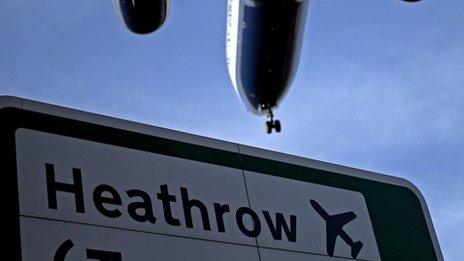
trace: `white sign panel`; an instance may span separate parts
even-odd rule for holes
[[[22,128],[16,131],[16,144],[22,253],[24,260],[219,260],[333,260],[341,259],[381,260],[369,213],[363,195],[359,192],[314,184],[228,167],[41,132]]]

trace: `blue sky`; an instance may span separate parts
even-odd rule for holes
[[[2,0],[0,6],[0,93],[18,96],[216,138],[393,175],[408,179],[418,186],[426,197],[445,260],[460,260],[464,254],[464,123],[464,0],[425,0],[415,6],[392,0],[315,0],[311,0],[301,60],[297,76],[277,114],[283,125],[283,132],[277,135],[264,135],[264,120],[247,112],[236,95],[228,76],[225,55],[226,0],[174,0],[168,22],[157,34],[142,37],[133,35],[122,29],[115,15],[112,1],[75,0],[45,1],[19,0]]]

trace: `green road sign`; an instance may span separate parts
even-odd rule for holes
[[[406,180],[361,170],[175,131],[12,97],[0,97],[1,136],[1,154],[4,177],[3,202],[6,206],[7,226],[13,229],[7,233],[7,248],[20,260],[278,260],[443,260],[426,204],[418,189]]]

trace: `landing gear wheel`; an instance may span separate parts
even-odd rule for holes
[[[268,134],[272,133],[272,130],[275,129],[275,130],[278,134],[281,130],[281,124],[279,120],[275,120],[274,122],[274,116],[272,111],[271,109],[268,113],[267,117],[266,126],[265,124],[266,129],[266,133]]]
[[[279,133],[280,133],[281,129],[281,125],[279,120],[276,120],[274,123],[274,127],[276,132]]]
[[[273,128],[278,134],[281,130],[281,125],[279,120],[274,121],[272,120],[268,121],[266,121],[265,129],[267,134],[268,134],[272,133]]]
[[[270,121],[266,121],[265,127],[267,128],[265,129],[267,134],[268,134],[272,133],[273,125],[274,124]]]

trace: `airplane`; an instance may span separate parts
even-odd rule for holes
[[[359,241],[354,242],[348,234],[343,230],[343,226],[350,222],[356,218],[356,214],[353,212],[349,212],[333,215],[329,215],[315,200],[311,199],[310,203],[317,213],[325,220],[326,224],[326,251],[329,256],[333,257],[334,253],[335,245],[337,237],[340,236],[351,248],[351,255],[353,259],[356,259],[363,246],[363,242]]]
[[[281,132],[281,124],[279,120],[274,120],[275,111],[287,92],[295,75],[299,61],[309,0],[228,0],[226,44],[226,52],[228,72],[235,90],[242,102],[249,111],[257,115],[266,116],[267,120],[265,125],[266,133]],[[170,0],[114,0],[117,12],[129,31],[139,34],[147,34],[155,31],[163,25],[167,18],[169,11]],[[417,2],[421,0],[401,0],[405,2]]]

